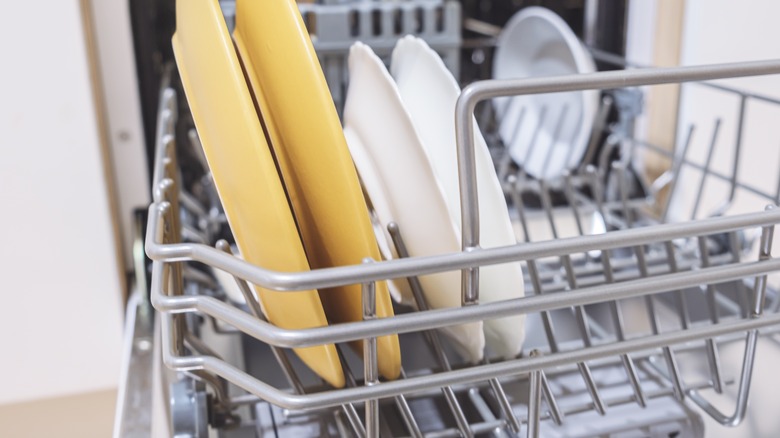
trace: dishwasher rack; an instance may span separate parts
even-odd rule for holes
[[[471,119],[479,101],[504,96],[590,89],[609,89],[780,73],[780,60],[695,67],[625,70],[583,75],[473,83],[464,89],[456,107],[456,132],[461,193],[463,250],[458,253],[383,261],[366,259],[366,264],[293,273],[273,272],[230,255],[226,241],[213,242],[226,219],[216,206],[204,206],[185,190],[177,156],[188,142],[198,151],[197,134],[180,135],[177,93],[172,83],[165,84],[161,93],[154,177],[154,203],[150,206],[145,248],[152,261],[151,301],[161,318],[161,348],[164,364],[210,386],[209,396],[201,396],[210,426],[227,430],[238,426],[237,408],[253,405],[256,423],[271,415],[271,436],[289,425],[295,433],[365,436],[478,436],[489,433],[564,436],[583,418],[596,420],[629,413],[638,415],[635,426],[655,434],[702,433],[698,413],[704,413],[724,425],[738,425],[746,413],[758,336],[778,332],[780,299],[766,283],[769,275],[780,271],[780,261],[771,258],[774,227],[780,220],[780,210],[770,207],[761,212],[665,224],[647,211],[647,199],[633,196],[619,183],[617,200],[603,199],[609,169],[624,183],[631,170],[624,156],[613,162],[609,153],[601,152],[603,166],[585,166],[555,181],[535,181],[499,162],[499,171],[528,242],[530,233],[522,193],[529,190],[541,197],[542,213],[551,223],[559,211],[550,200],[552,189],[562,189],[579,231],[579,236],[491,249],[479,249],[479,222]],[[246,282],[281,291],[318,289],[348,284],[363,284],[364,321],[303,330],[285,330],[266,323]],[[524,313],[535,326],[519,358],[475,364],[457,363],[436,328]],[[463,272],[462,307],[431,310],[418,297],[417,310],[382,319],[375,319],[374,281],[405,277],[420,298],[415,276],[451,270]],[[201,315],[227,337],[236,330],[271,347],[265,367],[278,365],[283,379],[268,382],[224,360],[197,336],[199,321],[192,315]],[[342,349],[348,387],[331,389],[305,376],[285,349],[331,343],[339,344],[365,338],[362,365]],[[529,296],[500,303],[479,304],[478,273],[480,266],[522,261]],[[404,349],[414,341],[428,349],[431,361],[423,367],[408,366],[399,381],[378,381],[375,337],[398,332]],[[195,268],[204,264],[234,275],[249,306],[245,309],[224,299],[209,276]],[[745,342],[737,379],[730,378],[722,366],[721,347],[733,342]],[[730,383],[739,386],[733,413],[724,413],[708,401],[707,392],[722,393]],[[608,226],[607,233],[590,235],[582,231],[581,213],[589,208],[598,212]],[[682,166],[692,164],[682,151],[673,155],[672,178],[666,180],[672,188]],[[768,203],[775,203],[777,195],[740,184],[734,174],[732,187],[760,192]],[[691,376],[683,368],[683,355],[687,364],[700,359],[704,373]],[[757,257],[751,254],[746,236],[760,228]],[[605,144],[615,146],[628,141],[620,130],[612,130]],[[404,256],[403,230],[390,229],[399,254]],[[230,385],[247,393],[231,395]],[[282,425],[273,418],[286,418],[290,424]],[[205,287],[188,288],[193,282]]]

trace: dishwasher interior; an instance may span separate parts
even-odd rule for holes
[[[772,245],[780,211],[770,207],[780,200],[780,179],[770,175],[761,187],[747,182],[739,163],[745,161],[744,133],[750,126],[751,105],[780,106],[780,101],[708,81],[724,78],[778,73],[777,61],[666,69],[634,65],[619,54],[589,46],[599,73],[503,82],[490,81],[489,66],[499,28],[471,16],[467,3],[411,0],[407,2],[369,2],[377,12],[365,16],[375,21],[421,10],[439,24],[430,44],[468,89],[459,102],[455,125],[462,130],[474,114],[489,146],[519,242],[511,247],[470,250],[459,254],[395,260],[307,273],[278,273],[251,265],[230,254],[232,239],[173,63],[162,64],[153,159],[153,201],[147,216],[138,215],[137,282],[151,290],[131,301],[135,340],[128,343],[129,369],[155,368],[154,383],[127,376],[123,429],[132,437],[131,413],[148,420],[151,391],[130,396],[131,388],[157,386],[163,393],[160,411],[171,435],[196,437],[345,436],[421,437],[496,436],[592,437],[705,436],[704,416],[726,427],[738,424],[748,411],[749,392],[759,338],[776,343],[780,303]],[[581,165],[555,178],[536,179],[511,160],[499,131],[504,112],[498,97],[590,89],[601,90],[594,127]],[[414,305],[395,304],[396,317],[378,321],[366,307],[364,321],[300,331],[279,329],[266,322],[247,282],[279,290],[301,290],[306,285],[363,284],[364,302],[373,302],[373,281],[405,277],[416,298]],[[674,83],[728,96],[734,103],[734,117],[714,120],[707,126],[681,126],[673,151],[635,137],[635,121],[644,113],[648,86]],[[480,303],[458,308],[427,310],[416,275],[443,271],[475,272],[479,267],[521,260],[527,296],[502,305]],[[504,360],[487,353],[479,364],[462,360],[438,327],[525,313],[527,338],[520,356]],[[289,348],[335,342],[348,383],[344,389],[333,389],[309,370]],[[402,378],[391,382],[376,379],[376,347],[357,352],[346,343],[398,332],[403,354]],[[328,44],[326,30],[314,43],[338,108],[347,83],[343,55],[350,45]],[[329,14],[348,10],[350,2],[299,5],[308,26],[323,26]],[[363,35],[386,58],[397,36]],[[243,301],[225,292],[217,270],[232,274]],[[649,176],[642,165],[652,159],[664,161],[667,171]],[[459,168],[463,188],[476,183],[474,172],[464,165]],[[715,168],[712,158],[716,153],[731,156],[730,169]],[[403,230],[394,228],[392,243],[403,258]],[[750,202],[752,213],[733,214],[735,201]],[[473,141],[465,134],[457,147],[473,154]],[[222,2],[227,24],[232,25],[233,4]],[[691,147],[694,136],[706,136],[704,149]],[[717,141],[724,130],[737,132],[733,141]],[[605,37],[592,29],[586,40],[594,44]],[[476,215],[476,206],[463,203],[467,214]]]

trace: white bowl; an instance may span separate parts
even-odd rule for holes
[[[599,92],[595,90],[532,95],[496,99],[494,103],[500,121],[499,132],[513,160],[535,178],[553,179],[579,164],[588,145],[599,101]],[[565,22],[550,10],[540,7],[527,7],[515,14],[505,26],[498,39],[493,68],[493,78],[498,79],[513,79],[531,77],[544,77],[595,72],[595,66],[592,57]]]

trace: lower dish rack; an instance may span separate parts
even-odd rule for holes
[[[682,166],[693,165],[683,150],[672,154],[634,140],[602,120],[591,146],[602,146],[598,165],[587,165],[552,181],[530,179],[498,153],[497,166],[523,242],[503,248],[480,249],[471,120],[479,101],[504,96],[590,89],[609,89],[780,73],[780,61],[680,68],[623,70],[575,76],[472,83],[463,90],[456,111],[464,247],[461,253],[383,261],[298,273],[274,272],[233,257],[224,236],[225,220],[207,174],[194,181],[200,192],[192,194],[193,181],[179,169],[183,155],[203,163],[195,131],[186,129],[172,74],[168,74],[161,93],[154,175],[154,201],[149,210],[145,249],[152,261],[151,303],[158,312],[161,331],[159,347],[165,364],[180,374],[170,388],[175,436],[206,436],[209,427],[223,436],[584,436],[703,436],[702,414],[725,426],[735,426],[745,417],[759,336],[778,333],[780,297],[769,284],[769,276],[780,271],[780,261],[772,258],[773,231],[780,218],[780,210],[770,207],[754,213],[665,224],[669,203],[659,213],[652,208],[664,184],[673,192]],[[364,321],[303,330],[285,330],[266,323],[247,282],[282,292],[350,284],[363,284]],[[527,338],[522,354],[511,360],[485,360],[479,364],[461,363],[436,328],[526,313]],[[431,310],[418,297],[417,311],[401,307],[392,318],[374,319],[374,281],[407,277],[413,290],[419,288],[415,276],[445,271],[461,271],[464,279],[463,307]],[[527,297],[498,303],[479,303],[479,291],[471,280],[480,267],[512,261],[523,262]],[[288,349],[331,343],[338,345],[348,384],[344,389],[329,388],[306,369]],[[627,144],[666,155],[674,164],[663,185],[630,184],[634,175],[625,150],[616,161],[609,148]],[[404,356],[402,377],[395,381],[379,381],[375,337],[399,333]],[[226,271],[235,277],[246,303],[236,303],[225,296],[209,269]],[[222,358],[208,339],[239,337],[244,358],[238,362]],[[725,413],[708,400],[735,386],[734,409]],[[563,219],[575,223],[576,236],[562,238],[555,225]],[[367,339],[362,359],[342,344],[356,339]],[[552,240],[531,241],[540,221],[551,229]],[[403,229],[390,229],[398,252],[403,256]],[[776,204],[776,194],[759,191],[766,204]],[[753,189],[740,183],[734,174],[733,190]],[[722,353],[740,347],[738,358]]]

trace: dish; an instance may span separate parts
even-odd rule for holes
[[[456,102],[460,94],[459,86],[438,55],[422,39],[408,36],[398,42],[392,54],[391,71],[403,102],[429,156],[436,176],[442,184],[449,214],[456,226],[460,237],[461,219],[454,117]],[[498,180],[488,148],[474,120],[475,129],[475,150],[480,223],[480,245],[485,248],[513,245],[517,243],[502,189]],[[480,302],[492,302],[522,297],[524,293],[524,282],[520,262],[480,268]],[[487,344],[494,353],[506,358],[515,357],[521,350],[525,336],[523,315],[485,321],[484,326]]]
[[[357,42],[351,47],[348,60],[350,80],[344,110],[344,132],[356,167],[363,178],[364,188],[370,198],[384,233],[389,221],[395,221],[399,226],[411,257],[458,252],[460,248],[457,232],[449,216],[443,191],[438,182],[408,114],[404,108],[394,83],[381,61],[368,46]],[[460,271],[419,276],[427,303],[432,308],[456,307],[461,305]],[[481,323],[473,323],[444,329],[465,359],[476,362],[482,358],[485,343]],[[393,241],[386,235],[387,242]]]
[[[384,191],[375,171],[368,171],[369,166],[374,167],[370,160],[365,158],[355,158],[354,154],[351,159],[365,163],[358,169],[363,169],[363,173],[359,175],[365,198],[370,205],[369,214],[379,250],[384,260],[391,260],[397,257],[390,234],[379,219],[378,211],[389,212],[389,208],[386,203],[387,195],[378,195],[379,191]],[[387,281],[387,289],[395,302],[410,306],[414,304],[414,298],[408,281],[404,279]],[[350,145],[348,135],[352,135],[352,144],[359,144],[360,139],[345,126],[344,135]],[[350,153],[366,153],[363,145],[359,147],[350,147]],[[371,187],[371,193],[374,193],[374,199],[370,197],[366,187]],[[390,217],[390,214],[383,217]]]
[[[531,175],[537,178],[552,179],[561,175],[564,170],[573,168],[579,164],[587,147],[598,106],[599,92],[595,90],[500,98],[493,102],[501,120],[499,132],[514,161],[520,165]],[[521,10],[512,17],[499,36],[493,66],[493,76],[497,79],[513,79],[526,77],[564,75],[595,72],[595,66],[591,56],[564,21],[552,11],[541,7],[528,7]]]
[[[234,38],[267,131],[297,223],[310,265],[314,269],[361,264],[364,258],[381,259],[366,206],[335,107],[315,52],[296,4],[293,0],[262,1],[238,0],[236,4],[236,23]],[[321,291],[321,298],[328,320],[335,323],[362,321],[363,315],[361,285],[351,285]],[[396,335],[381,337],[377,340],[379,371],[385,378],[394,379],[399,376],[401,367],[400,346]],[[392,302],[385,281],[376,284],[376,309],[378,318],[393,316]],[[362,352],[362,341],[352,344]]]
[[[279,271],[306,271],[309,267],[275,164],[253,106],[252,100],[217,1],[213,0],[176,0],[176,29],[173,39],[173,48],[183,85],[211,172],[236,242],[242,255],[248,262]],[[292,293],[272,291],[254,286],[270,321],[277,326],[290,329],[299,329],[328,325],[318,292],[313,290]],[[335,347],[330,345],[294,349],[309,367],[334,387],[344,387],[344,376]]]
[[[241,291],[236,282],[235,278],[229,273],[220,269],[211,269],[217,281],[230,301],[239,305],[245,305],[246,301]]]

